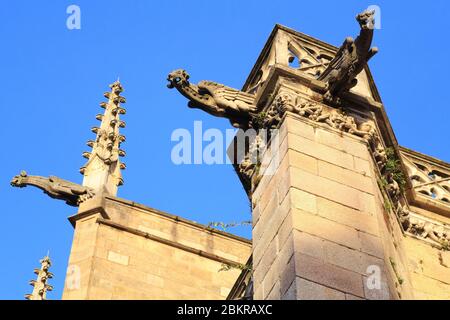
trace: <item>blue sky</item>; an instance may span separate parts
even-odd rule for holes
[[[382,30],[377,30],[374,42],[381,51],[369,64],[400,144],[450,162],[449,138],[448,65],[445,59],[450,56],[450,46],[447,35],[450,4],[446,1],[419,2],[409,1],[208,1],[87,1],[9,1],[3,4],[0,14],[0,38],[3,46],[0,52],[2,97],[0,107],[4,119],[0,129],[2,140],[2,169],[0,173],[1,211],[0,239],[3,262],[0,266],[4,278],[0,287],[0,299],[22,299],[24,294],[32,292],[27,280],[34,279],[33,268],[40,266],[38,260],[50,250],[53,261],[55,291],[49,294],[50,300],[61,297],[73,230],[67,218],[77,210],[46,196],[39,190],[30,188],[19,190],[9,186],[10,178],[23,169],[34,175],[54,175],[80,183],[83,177],[77,171],[84,161],[80,154],[88,149],[84,142],[94,137],[89,128],[97,124],[94,116],[102,111],[98,106],[109,84],[119,76],[125,89],[127,128],[122,131],[128,138],[125,144],[127,169],[124,173],[125,184],[119,191],[119,196],[199,222],[248,220],[250,216],[248,200],[232,167],[228,165],[204,165],[176,166],[171,162],[170,153],[174,143],[170,141],[172,130],[179,128],[191,129],[195,120],[203,120],[203,128],[230,129],[229,122],[186,107],[186,100],[176,92],[166,89],[166,75],[174,69],[182,67],[189,71],[193,82],[204,79],[213,80],[238,88],[242,86],[275,23],[279,23],[339,46],[346,36],[356,36],[358,28],[353,16],[374,3],[382,8]],[[66,25],[66,9],[71,3],[81,7],[81,30],[67,30]],[[234,230],[240,235],[250,237],[249,227]]]

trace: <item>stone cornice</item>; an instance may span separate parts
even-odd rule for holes
[[[105,210],[103,206],[96,206],[85,211],[77,213],[78,214],[73,215],[68,218],[69,221],[74,228],[76,227],[76,222],[80,220],[96,214],[99,214],[102,218],[107,219],[109,219],[109,217]]]
[[[326,105],[327,103],[323,101],[322,94],[326,92],[326,84],[319,80],[313,78],[301,71],[279,64],[277,64],[272,67],[269,75],[265,83],[256,95],[255,102],[259,111],[263,111],[265,109],[272,103],[275,98],[279,88],[284,85],[289,85],[290,82],[297,85],[299,84],[304,86],[311,90],[315,100]],[[359,108],[366,111],[379,112],[384,108],[382,104],[368,97],[361,96],[353,92],[349,92],[343,95],[344,105],[350,105],[354,108]],[[290,86],[293,90],[298,91],[294,86]]]
[[[97,218],[96,222],[107,226],[127,232],[143,237],[147,239],[159,242],[169,246],[171,246],[197,255],[203,257],[234,267],[238,267],[241,265],[239,262],[224,258],[217,255],[213,254],[173,241],[164,238],[133,228],[128,227],[103,218]]]
[[[75,228],[76,221],[98,213],[102,218],[110,220],[107,210],[108,201],[143,211],[148,214],[154,214],[177,223],[185,224],[185,225],[207,233],[243,243],[251,246],[252,241],[248,239],[241,237],[209,227],[205,225],[168,213],[125,199],[108,195],[106,195],[101,198],[97,197],[92,200],[93,205],[89,206],[90,202],[86,202],[86,208],[81,210],[76,214],[68,218],[70,222]]]

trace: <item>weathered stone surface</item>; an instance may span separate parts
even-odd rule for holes
[[[291,182],[293,187],[315,195],[324,198],[331,200],[361,211],[374,212],[374,199],[368,194],[343,184],[319,176],[313,175],[305,171],[292,167],[291,169]]]
[[[273,193],[271,183],[278,182],[278,202],[268,198],[264,201],[256,202],[255,210],[264,207],[254,228],[254,262],[255,288],[260,298],[267,298],[279,281],[280,299],[307,299],[322,296],[329,299],[366,298],[363,286],[363,277],[367,276],[368,265],[378,265],[384,270],[384,256],[379,234],[374,188],[376,184],[370,174],[361,170],[370,170],[368,146],[357,139],[338,135],[327,142],[324,139],[335,132],[312,127],[308,130],[305,122],[287,117],[283,124],[286,136],[286,154],[278,170],[270,181],[258,186],[255,193],[269,196]],[[311,289],[309,293],[299,291],[300,279]],[[298,123],[302,123],[297,128],[289,129]],[[285,208],[280,212],[281,205]],[[376,297],[372,294],[371,299]]]
[[[335,181],[367,193],[372,194],[374,193],[372,180],[368,177],[358,174],[353,171],[336,166],[319,160],[318,165],[318,172],[319,176]]]
[[[224,299],[238,277],[240,270],[235,269],[219,272],[224,262],[231,261],[244,264],[250,255],[250,244],[242,239],[216,231],[210,232],[203,226],[143,207],[138,207],[115,198],[111,198],[106,201],[107,210],[114,222],[105,225],[97,220],[100,216],[77,221],[69,265],[76,266],[76,273],[67,277],[75,280],[66,284],[62,299]]]
[[[374,236],[363,232],[359,232],[358,231],[361,244],[361,250],[364,252],[379,258],[384,259],[384,252],[382,243],[380,239],[380,238]]]
[[[302,153],[294,151],[295,150],[289,150],[288,153],[290,166],[298,168],[313,174],[318,174],[318,161],[317,159]]]
[[[108,251],[108,254],[107,259],[112,262],[127,266],[129,263],[129,256],[123,255],[113,251]]]
[[[296,283],[298,295],[297,296],[299,300],[345,300],[345,294],[342,292],[321,285],[316,283],[299,278],[297,278]]]
[[[365,296],[363,287],[362,276],[358,274],[323,262],[323,261],[304,255],[299,254],[295,256],[295,271],[297,276],[340,291],[349,293],[361,297]]]
[[[323,218],[317,215],[298,210],[293,211],[293,221],[294,229],[317,236],[324,239],[328,239],[332,241],[354,249],[360,250],[361,246],[360,240],[358,236],[358,232],[354,229]]]
[[[336,165],[352,170],[354,169],[353,156],[347,153],[340,151],[328,146],[322,145],[313,141],[307,139],[293,134],[288,133],[288,142],[291,149],[317,159],[336,164]]]
[[[374,215],[351,208],[337,203],[324,198],[318,197],[317,202],[318,214],[323,217],[341,224],[349,226],[361,231],[377,236],[379,234],[378,225],[378,221]]]

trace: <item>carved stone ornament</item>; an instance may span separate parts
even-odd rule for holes
[[[27,300],[46,300],[46,296],[47,292],[53,290],[53,285],[48,284],[48,280],[53,278],[53,274],[49,270],[51,266],[51,259],[47,256],[40,260],[41,265],[40,269],[35,269],[34,272],[37,276],[37,280],[32,280],[29,282],[32,287],[33,285],[33,290],[31,294],[24,295]]]
[[[125,157],[125,151],[120,148],[121,143],[125,141],[125,137],[119,133],[119,128],[124,128],[126,123],[119,119],[119,114],[125,114],[126,110],[120,106],[120,103],[125,103],[126,99],[120,95],[123,90],[123,88],[119,81],[117,81],[110,85],[111,92],[107,92],[103,95],[108,98],[108,102],[104,102],[100,103],[100,106],[105,109],[105,113],[96,117],[101,123],[100,127],[95,127],[91,129],[96,135],[95,141],[90,140],[86,144],[92,148],[92,152],[84,152],[83,155],[88,161],[81,170],[83,174],[85,169],[96,156],[108,166],[117,163],[120,157]]]
[[[369,60],[378,52],[378,48],[371,48],[374,30],[374,10],[368,10],[355,17],[360,25],[360,33],[356,40],[350,37],[346,38],[336,55],[327,68],[318,79],[327,83],[327,91],[324,97],[326,100],[339,102],[339,95],[349,90],[357,84],[357,75],[362,71]]]
[[[81,203],[91,198],[95,195],[93,189],[53,176],[47,178],[39,176],[29,176],[24,170],[18,175],[11,180],[11,186],[22,188],[30,185],[38,188],[44,191],[44,193],[50,196],[51,198],[63,200],[69,205],[73,206],[77,206]]]
[[[358,136],[366,140],[373,151],[374,156],[378,157],[379,166],[382,167],[387,159],[380,156],[384,151],[384,149],[379,141],[376,129],[373,123],[369,121],[358,123],[354,117],[349,115],[342,109],[328,109],[317,102],[305,99],[301,97],[294,97],[294,94],[282,90],[274,99],[272,104],[266,111],[261,113],[262,117],[258,120],[262,125],[257,126],[260,129],[274,129],[278,127],[284,115],[288,111],[309,119],[317,123],[323,123],[337,130]],[[254,150],[249,150],[247,154],[239,165],[239,172],[242,174],[245,181],[251,181],[253,175],[256,171],[255,169],[259,161],[259,157],[254,156]],[[258,144],[259,155],[263,153],[261,146]],[[251,145],[255,145],[256,141]]]
[[[234,89],[218,83],[210,81],[201,81],[196,85],[189,82],[190,75],[184,70],[178,69],[169,74],[167,80],[169,81],[168,88],[175,88],[184,96],[189,100],[188,106],[192,108],[198,108],[214,116],[228,118],[233,126],[237,128],[248,129],[251,125],[251,121],[256,114],[255,97],[254,95]]]
[[[421,239],[430,241],[437,245],[441,247],[449,247],[450,243],[450,226],[428,219],[416,214],[412,213],[408,209],[404,207],[400,212],[400,216],[403,217],[402,222],[403,227],[406,232],[415,236]]]
[[[283,92],[276,96],[272,105],[268,108],[263,120],[264,126],[262,127],[269,129],[277,127],[282,119],[283,115],[288,111],[319,123],[324,123],[335,129],[352,134],[356,135],[363,138],[368,141],[372,141],[376,137],[377,133],[373,124],[369,121],[358,124],[353,116],[348,115],[344,109],[325,109],[320,103],[299,97],[294,99],[291,93]]]
[[[450,171],[448,167],[436,163],[431,159],[427,159],[419,155],[415,156],[405,151],[402,153],[404,162],[415,193],[425,198],[429,201],[435,202],[441,205],[450,206]]]

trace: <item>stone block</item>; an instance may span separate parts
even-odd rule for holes
[[[315,129],[311,124],[295,119],[288,117],[287,117],[284,124],[286,127],[288,132],[293,134],[313,141],[315,138]]]
[[[295,259],[293,256],[289,261],[285,266],[285,267],[281,269],[280,278],[280,291],[282,296],[285,295],[285,294],[294,282],[296,275]]]
[[[337,150],[331,147],[321,144],[315,142],[299,136],[291,134],[288,134],[288,148],[315,158],[321,160],[349,169],[354,170],[353,156],[349,154],[342,151]]]
[[[264,210],[268,204],[273,198],[277,199],[277,187],[276,183],[272,183],[272,180],[267,186],[264,191],[263,191],[258,204],[260,206],[260,210]]]
[[[270,292],[267,296],[266,300],[279,300],[281,299],[280,288],[280,281],[277,281],[273,286],[270,291]]]
[[[317,211],[320,216],[339,223],[376,236],[379,235],[379,231],[378,222],[374,215],[351,208],[337,203],[321,197],[317,197]]]
[[[282,246],[279,245],[280,249],[277,255],[277,260],[276,260],[278,267],[280,269],[280,273],[286,267],[291,260],[291,259],[294,254],[295,249],[294,248],[294,237],[292,231],[289,236]]]
[[[294,230],[293,232],[294,248],[295,252],[311,256],[321,260],[325,261],[326,257],[325,256],[325,241],[321,238],[302,232],[297,231],[299,230]]]
[[[367,279],[368,278],[364,277],[364,290],[365,298],[369,300],[389,300],[390,298],[389,286],[388,286],[387,282],[383,281],[381,283],[380,288],[370,288],[367,284]]]
[[[292,167],[291,169],[291,183],[292,187],[299,189],[317,196],[325,198],[361,211],[374,212],[373,196],[371,200],[369,195],[356,189],[334,181],[308,173],[308,172]],[[367,203],[368,201],[373,203]]]
[[[358,232],[361,243],[361,250],[364,252],[379,258],[384,259],[384,251],[382,243],[380,238],[363,232]]]
[[[371,177],[373,177],[373,169],[371,165],[368,160],[366,160],[356,157],[354,157],[354,170],[359,173],[366,176]]]
[[[261,251],[260,254],[256,255],[254,250],[254,260],[256,264],[254,266],[254,278],[256,283],[262,282],[266,274],[269,270],[276,257],[278,252],[277,243],[276,239],[273,239],[265,250]]]
[[[257,301],[264,300],[263,293],[263,287],[262,285],[258,285],[254,287],[254,292],[253,299]]]
[[[317,128],[316,131],[315,137],[315,141],[319,144],[328,146],[341,151],[345,151],[344,145],[343,142],[345,138],[345,137],[341,136],[335,132],[333,131],[327,130],[323,128]]]
[[[362,274],[365,274],[365,271],[363,267],[363,257],[361,252],[357,250],[352,249],[333,243],[334,242],[325,241],[324,243],[326,259],[325,260],[326,262],[339,267],[345,269]]]
[[[297,297],[296,284],[297,283],[293,282],[290,287],[282,296],[281,300],[297,300]]]
[[[360,297],[364,297],[364,292],[362,278],[360,274],[340,268],[324,262],[320,260],[306,255],[296,254],[295,257],[295,271],[297,276],[302,278],[340,291],[344,293],[349,293]]]
[[[345,300],[345,293],[321,285],[301,278],[296,278],[297,294],[297,300]]]
[[[357,231],[351,227],[345,226],[330,220],[298,210],[294,209],[293,214],[293,224],[295,229],[325,239],[360,251],[361,246]]]
[[[316,196],[312,194],[296,188],[291,188],[289,191],[291,203],[291,208],[293,208],[301,210],[312,213],[316,213],[317,211]]]
[[[274,219],[274,216],[276,216],[276,212],[278,208],[278,202],[276,197],[272,197],[272,198],[266,208],[262,210],[258,223],[254,226],[252,233],[252,238],[256,240],[257,242],[266,231],[269,224],[268,223],[269,221]],[[258,205],[258,209],[259,211],[259,207]]]
[[[371,157],[368,145],[362,140],[353,139],[346,136],[347,137],[343,137],[343,141],[342,142],[344,151],[354,156],[364,160],[368,160],[372,158]]]
[[[264,297],[267,297],[270,293],[277,281],[279,285],[279,277],[281,270],[279,270],[278,265],[275,261],[270,267],[269,270],[264,276],[264,278],[262,282],[262,285],[264,289]],[[278,289],[279,291],[279,287],[278,285]]]
[[[372,179],[357,173],[354,171],[342,168],[332,164],[322,161],[318,161],[318,172],[319,176],[329,179],[334,181],[370,194],[374,194],[373,185]]]
[[[253,256],[254,266],[258,265],[259,261],[266,250],[270,243],[274,241],[278,243],[278,241],[274,240],[282,226],[283,222],[289,215],[290,210],[289,206],[290,204],[287,198],[286,201],[280,206],[276,210],[267,213],[265,220],[258,223],[253,230],[253,238],[258,240],[254,242],[253,252]]]
[[[302,153],[298,152],[294,150],[289,150],[288,152],[289,162],[290,166],[292,166],[317,175],[318,173],[318,161],[317,159]]]

